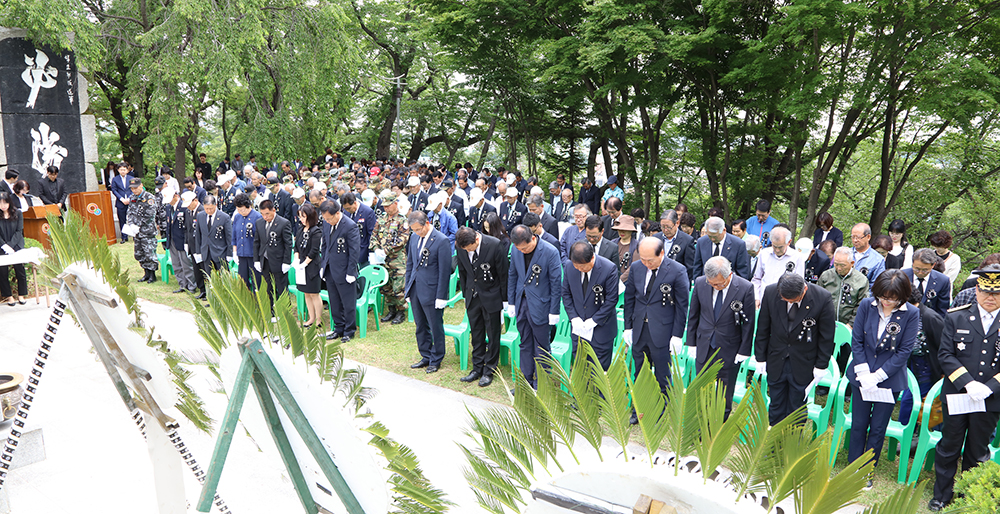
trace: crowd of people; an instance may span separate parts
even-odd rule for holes
[[[561,174],[544,189],[537,179],[505,168],[476,170],[469,162],[448,169],[415,163],[344,160],[333,151],[309,164],[285,161],[270,167],[236,158],[213,169],[201,155],[194,175],[179,183],[167,168],[158,173],[155,192],[146,192],[125,163],[109,167],[108,184],[115,198],[123,238],[135,237],[135,256],[146,272],[142,280],[155,281],[157,238],[164,238],[180,288],[205,298],[205,282],[231,262],[251,290],[265,287],[272,299],[287,290],[290,274],[306,297],[306,326],[324,324],[321,288],[328,292],[331,324],[327,338],[349,341],[355,333],[355,300],[364,288],[358,272],[370,264],[384,265],[390,278],[381,289],[386,305],[382,321],[400,324],[412,312],[419,359],[410,368],[439,372],[446,350],[443,313],[450,299],[449,281],[456,267],[471,334],[471,371],[459,380],[489,387],[497,370],[504,316],[513,321],[520,343],[515,359],[529,384],[536,386],[559,323],[568,324],[574,354],[580,340],[590,343],[601,366],[609,368],[617,341],[629,345],[636,370],[648,361],[663,392],[671,379],[671,355],[691,347],[697,371],[719,361],[729,415],[739,367],[752,364],[756,374],[766,377],[770,423],[777,423],[805,404],[807,389],[827,374],[831,361],[849,378],[852,415],[849,457],[853,462],[872,450],[877,465],[890,416],[899,401],[902,416],[943,376],[945,394],[965,394],[985,406],[975,412],[947,414],[934,465],[937,477],[930,509],[939,510],[950,501],[958,457],[966,469],[989,458],[988,444],[1000,414],[1000,326],[995,321],[1000,293],[1000,254],[993,254],[958,288],[961,263],[947,231],[932,233],[925,248],[911,246],[902,219],[890,222],[887,235],[875,235],[866,223],[856,223],[845,235],[828,212],[818,216],[813,237],[793,240],[793,229],[771,216],[771,203],[761,199],[752,216],[725,222],[722,209],[712,208],[701,226],[682,203],[650,220],[641,208],[623,212],[624,190],[613,175],[602,188],[587,179],[573,185]],[[851,330],[851,341],[836,348],[834,337],[838,321]],[[907,369],[918,379],[919,392],[907,388]],[[0,212],[13,204],[0,193]],[[0,238],[7,236],[0,218]]]

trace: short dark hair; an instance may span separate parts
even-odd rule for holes
[[[209,179],[204,182],[204,188],[208,191],[210,191],[217,188],[218,186],[216,181],[212,179]]]
[[[469,227],[461,227],[456,234],[455,244],[457,248],[466,248],[476,242],[476,231]]]
[[[919,305],[923,300],[923,292],[918,288],[913,288],[907,302],[914,305]]]
[[[299,213],[305,215],[306,219],[306,223],[309,228],[315,227],[318,222],[318,213],[316,209],[312,204],[308,202],[304,202],[298,209]]]
[[[610,196],[605,204],[606,209],[611,209],[617,211],[622,211],[622,200],[615,196]]]
[[[771,212],[771,202],[767,200],[762,199],[757,202],[756,207],[756,212]]]
[[[13,187],[13,191],[15,194],[19,194],[23,191],[30,190],[29,184],[24,180],[18,180]]]
[[[603,224],[603,219],[599,216],[591,214],[587,217],[585,221],[585,230],[595,228],[601,228]]]
[[[940,230],[928,236],[927,240],[930,245],[935,247],[950,248],[953,242],[952,236],[948,231]]]
[[[745,219],[737,219],[731,224],[734,226],[738,226],[741,230],[745,232],[747,229],[747,227]]]
[[[234,206],[237,208],[241,207],[250,208],[253,206],[249,197],[246,193],[238,193],[234,198]]]
[[[585,240],[578,240],[571,245],[569,252],[569,256],[571,261],[576,264],[585,264],[591,262],[594,256],[594,249],[592,245]]]
[[[259,205],[259,210],[263,211],[264,210],[275,210],[274,202],[272,200],[268,199],[267,200],[263,200]]]
[[[205,153],[201,153],[200,152],[199,157],[207,157]]]
[[[646,218],[644,209],[640,208],[636,208],[631,211],[631,216],[633,216],[633,218]]]
[[[55,166],[51,165],[46,168],[46,172],[49,173],[59,174],[59,168]]]
[[[680,225],[685,226],[696,227],[696,219],[694,215],[689,212],[685,212],[680,216],[679,223]]]
[[[535,227],[541,223],[540,217],[536,214],[531,212],[527,212],[523,217],[522,222],[525,226],[531,227]]]
[[[192,184],[194,183],[194,179],[190,176],[188,176],[183,179],[183,184],[187,185],[188,184]]]
[[[778,280],[776,286],[778,293],[783,300],[788,300],[800,297],[803,293],[806,287],[806,283],[803,276],[793,272],[789,272],[783,274]]]
[[[882,249],[888,252],[891,252],[893,248],[893,243],[890,237],[884,234],[880,234],[874,238],[871,244],[872,248],[878,249]]]
[[[353,192],[348,192],[341,196],[340,200],[343,205],[352,205],[356,202],[356,198]]]
[[[12,169],[8,169],[5,173],[5,177],[7,180],[16,179],[19,177],[19,173],[16,170]]]
[[[912,290],[912,285],[908,276],[900,270],[894,269],[890,269],[882,272],[875,280],[872,286],[872,296],[876,298],[889,298],[901,302],[905,302],[909,300]]]
[[[331,199],[322,202],[320,206],[320,212],[324,214],[335,215],[341,211],[341,207],[340,203],[336,200]]]
[[[512,244],[516,246],[530,242],[534,236],[534,235],[528,227],[522,224],[519,224],[512,228],[510,232],[510,239]]]
[[[822,228],[828,226],[832,227],[834,220],[833,216],[828,212],[824,211],[818,215],[816,220],[816,224],[818,228]]]
[[[717,207],[711,207],[707,212],[707,216],[710,217],[714,217],[723,218],[724,213],[722,209]]]
[[[415,210],[410,212],[407,216],[407,223],[411,228],[415,225],[424,225],[428,223],[428,219],[426,213],[419,210]]]

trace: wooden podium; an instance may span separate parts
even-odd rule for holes
[[[116,244],[117,240],[116,223],[115,224],[111,192],[106,191],[95,191],[74,193],[69,195],[69,208],[77,213],[90,227],[92,232],[96,233],[106,240],[109,246]]]
[[[49,238],[49,226],[46,217],[49,213],[58,216],[62,213],[57,205],[49,205],[33,206],[23,213],[24,225],[23,233],[25,237],[37,240],[41,243],[46,250],[51,249]]]

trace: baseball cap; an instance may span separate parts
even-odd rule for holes
[[[407,187],[419,186],[420,184],[420,180],[419,178],[415,176],[411,176],[407,181]]]
[[[484,194],[481,190],[477,188],[473,188],[470,194],[470,206],[475,206],[484,198]]]
[[[508,187],[505,194],[506,197],[514,197],[518,196],[518,192],[516,188],[512,187]]]
[[[296,199],[301,198],[305,196],[305,191],[301,188],[296,187],[293,191],[291,195],[293,199]]]
[[[142,184],[142,180],[138,178],[134,178],[129,181],[129,187],[134,187],[141,186]]]
[[[181,194],[181,207],[186,208],[197,196],[195,192],[191,191],[186,191]]]

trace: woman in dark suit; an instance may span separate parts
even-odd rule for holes
[[[12,254],[24,248],[23,227],[23,219],[17,199],[4,192],[0,194],[0,250],[5,254]],[[10,307],[16,303],[25,304],[24,298],[27,294],[26,274],[24,264],[13,264],[17,285],[17,295],[13,297],[9,276],[8,266],[0,266],[0,298],[6,298]]]
[[[310,202],[305,202],[299,207],[298,216],[300,221],[295,238],[295,247],[296,263],[305,264],[305,283],[298,286],[298,290],[303,293],[309,317],[303,326],[308,327],[314,324],[318,327],[322,325],[320,318],[323,311],[322,301],[320,297],[321,282],[319,270],[319,261],[322,232],[318,225],[318,216],[316,208]]]
[[[823,212],[817,218],[816,223],[817,227],[814,233],[813,244],[813,248],[819,248],[819,245],[825,240],[833,240],[837,245],[837,247],[843,246],[843,234],[841,230],[833,226],[834,221],[832,215],[828,212]]]
[[[877,464],[882,448],[886,431],[895,403],[870,402],[864,399],[862,391],[874,391],[878,389],[891,389],[893,399],[897,399],[901,391],[907,388],[907,364],[912,350],[915,346],[919,327],[919,310],[907,303],[913,288],[907,276],[899,270],[885,270],[876,280],[872,288],[873,299],[863,301],[859,306],[853,327],[851,345],[854,364],[846,372],[851,385],[852,423],[849,451],[849,460],[853,462],[870,449],[874,452],[873,461]],[[870,474],[867,487],[872,485]]]

